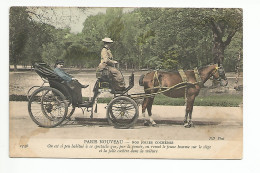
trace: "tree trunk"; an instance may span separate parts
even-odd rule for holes
[[[212,28],[213,34],[213,61],[214,63],[223,64],[224,58],[224,53],[225,49],[230,43],[232,38],[235,34],[237,30],[237,29],[232,30],[234,31],[229,32],[226,40],[224,42],[223,40],[224,36],[224,32],[220,25],[216,22],[215,21],[211,21]]]
[[[237,30],[235,29],[227,34],[227,38],[224,42],[223,40],[224,36],[224,30],[217,22],[213,21],[211,21],[211,23],[213,34],[213,62],[219,64],[217,65],[223,64],[224,60],[224,53],[225,49],[230,43],[232,38],[235,34]],[[217,81],[213,80],[212,85],[213,88],[217,87],[217,86],[221,84]]]
[[[15,62],[14,67],[14,71],[17,71],[17,64]]]
[[[219,64],[223,64],[224,58],[224,54],[225,46],[224,46],[222,41],[214,40],[213,45],[213,62]]]
[[[126,61],[125,65],[125,69],[128,70],[128,65]]]

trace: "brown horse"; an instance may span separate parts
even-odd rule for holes
[[[193,125],[191,120],[192,116],[193,106],[195,98],[199,93],[202,86],[209,78],[213,76],[213,79],[220,81],[220,84],[225,86],[228,84],[224,69],[222,66],[218,66],[217,64],[209,65],[208,66],[202,67],[197,70],[191,70],[175,72],[166,72],[156,71],[150,72],[140,78],[139,84],[144,87],[145,93],[151,96],[145,98],[142,104],[142,112],[144,117],[146,108],[150,117],[149,122],[146,120],[144,125],[157,125],[152,118],[152,106],[154,99],[154,95],[151,94],[161,92],[165,95],[169,97],[175,98],[186,97],[186,110],[184,122],[184,127],[190,128]],[[223,85],[222,78],[225,83]]]

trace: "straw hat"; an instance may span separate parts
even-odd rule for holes
[[[104,42],[109,43],[113,43],[113,40],[110,40],[112,39],[107,37],[101,40]]]

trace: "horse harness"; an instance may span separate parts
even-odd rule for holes
[[[218,72],[221,67],[216,67],[214,71],[212,72],[210,76],[212,76],[217,72]],[[220,81],[221,80],[221,76],[219,74],[219,77],[215,80]]]
[[[198,86],[202,87],[203,85],[203,83],[200,76],[197,68],[194,69],[194,73],[196,81],[197,82],[193,82],[195,83],[188,82],[187,77],[184,71],[182,70],[180,70],[178,71],[181,77],[183,82],[181,82],[177,84],[170,87],[163,87],[159,78],[160,78],[158,74],[158,70],[155,71],[153,78],[153,86],[154,87],[145,89],[145,91],[154,90],[154,89],[158,89],[158,91],[153,93],[147,94],[149,93],[143,94],[132,94],[131,96],[132,98],[149,97],[153,97],[158,94],[161,94],[170,90],[174,89],[178,89],[185,88],[185,93],[184,98],[185,96],[185,102],[186,100],[187,88],[190,86],[200,85]],[[211,74],[211,76],[215,74],[218,70],[218,67],[216,67],[214,71]],[[157,81],[158,85],[156,87],[156,83]]]
[[[158,87],[160,92],[162,88],[162,86],[160,80],[159,81],[158,71],[156,70],[154,74],[153,81],[153,85],[155,88],[156,82],[157,81],[159,86],[156,87],[157,89]]]
[[[178,70],[179,73],[182,79],[182,82],[177,84],[178,85],[181,85],[178,89],[186,87],[186,89],[188,85],[194,85],[198,84],[201,88],[203,85],[203,84],[197,68],[194,69],[194,73],[196,81],[197,82],[192,83],[188,82],[187,76],[186,75],[183,69]],[[175,88],[173,87],[177,86],[175,85],[171,87],[162,87],[161,81],[160,81],[158,73],[158,70],[156,70],[153,77],[153,88],[149,88],[145,89],[146,91],[149,90],[155,89],[159,89],[160,92],[163,89]],[[183,84],[187,84],[186,86],[184,85],[183,87]],[[158,85],[156,83],[157,81]],[[216,74],[216,71],[215,72]]]

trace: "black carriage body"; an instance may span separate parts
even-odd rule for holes
[[[105,68],[106,69],[98,70],[96,73],[97,81],[93,90],[95,92],[99,90],[105,90],[110,92],[115,95],[115,98],[118,95],[125,95],[132,87],[133,89],[134,83],[134,73],[132,73],[129,77],[129,85],[126,89],[122,91],[118,91],[114,89],[113,84],[114,83],[112,75],[109,71],[109,70]]]
[[[53,69],[45,63],[35,63],[34,67],[35,71],[43,80],[48,81],[49,85],[54,88],[59,90],[60,91],[68,98],[72,98],[73,103],[76,103],[75,99],[73,95],[72,91],[65,81],[60,77],[56,74],[54,73]],[[116,95],[116,94],[123,95],[129,91],[134,85],[134,76],[133,72],[132,74],[129,78],[129,86],[123,91],[116,91],[113,86],[113,80],[110,73],[108,69],[104,69],[96,72],[98,73],[96,73],[97,80],[93,89],[94,95],[97,95],[100,90],[108,91]]]
[[[134,73],[129,78],[129,86],[123,91],[115,91],[113,87],[113,82],[110,73],[107,69],[101,71],[97,71],[97,80],[93,89],[94,95],[91,101],[84,106],[74,104],[74,98],[72,90],[64,80],[56,74],[55,74],[53,69],[45,63],[35,63],[34,68],[35,72],[43,79],[44,83],[49,83],[49,87],[41,85],[37,90],[36,89],[33,93],[29,98],[28,109],[30,115],[33,121],[37,124],[42,127],[54,127],[62,123],[65,118],[70,119],[76,107],[80,107],[84,113],[86,108],[88,112],[91,111],[90,117],[93,118],[93,108],[99,94],[104,91],[108,91],[114,94],[114,98],[109,102],[107,109],[107,116],[108,122],[112,125],[117,128],[129,128],[134,125],[138,118],[139,114],[138,107],[136,103],[127,93],[134,85]],[[34,114],[34,107],[32,107],[33,102],[40,105],[38,110],[43,112],[41,114],[47,123],[39,121],[41,120],[37,118],[38,113]],[[49,114],[58,109],[58,108],[64,110],[62,115],[56,119],[52,118]],[[31,89],[38,86],[34,86],[27,92],[29,93]],[[59,96],[60,100],[54,99]],[[37,95],[41,93],[45,93],[39,96]],[[95,113],[97,109],[97,103],[96,106]],[[56,104],[52,105],[54,101]],[[48,99],[52,97],[52,100]],[[85,107],[83,111],[83,107]]]
[[[93,92],[98,92],[102,90],[107,91],[113,92],[114,90],[113,91],[112,81],[110,75],[110,73],[108,69],[102,69],[104,70],[99,70],[96,72],[96,76],[97,80],[93,89]]]
[[[49,83],[50,87],[54,88],[60,91],[70,102],[75,103],[76,103],[76,98],[73,97],[73,94],[71,88],[66,84],[68,83],[61,78],[61,77],[54,73],[54,70],[49,66],[45,63],[35,63],[34,65],[34,69],[35,71],[41,78]]]

